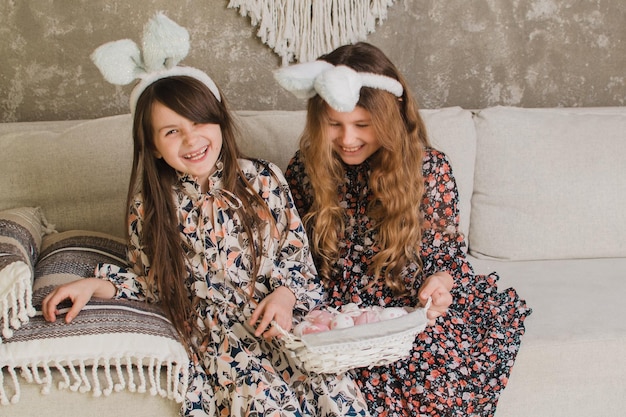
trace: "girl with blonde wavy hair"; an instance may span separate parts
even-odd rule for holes
[[[453,172],[446,155],[432,147],[416,103],[399,71],[381,50],[372,45],[363,42],[341,47],[311,63],[298,64],[276,70],[275,76],[279,84],[299,97],[308,99],[307,117],[299,149],[287,168],[286,177],[309,236],[316,265],[334,306],[356,303],[362,306],[416,306],[432,299],[428,313],[429,327],[416,338],[411,356],[388,365],[357,369],[353,373],[374,416],[492,416],[501,391],[505,386],[524,331],[524,319],[531,311],[512,288],[498,293],[496,275],[476,275],[465,257],[465,240],[459,229],[458,194]]]

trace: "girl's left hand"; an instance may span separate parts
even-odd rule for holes
[[[453,301],[451,291],[453,284],[453,278],[448,272],[438,272],[426,278],[419,291],[418,297],[423,306],[430,296],[432,300],[430,308],[427,310],[428,325],[433,325],[438,317],[443,315],[447,312],[448,308]]]
[[[275,336],[281,336],[281,333],[270,324],[273,320],[286,331],[290,331],[292,326],[293,309],[296,301],[296,297],[290,289],[284,286],[277,288],[271,293],[259,302],[250,319],[249,324],[256,327],[254,335],[258,337],[262,335],[263,337],[268,339]]]

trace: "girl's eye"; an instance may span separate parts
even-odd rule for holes
[[[167,131],[166,130],[165,136],[168,136],[177,132],[177,130],[176,129],[172,129]]]
[[[356,126],[359,128],[366,128],[370,125],[366,124],[357,124]]]

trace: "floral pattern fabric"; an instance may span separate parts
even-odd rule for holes
[[[206,351],[197,364],[191,364],[189,389],[180,414],[191,416],[368,416],[367,405],[351,376],[308,375],[297,366],[277,341],[255,337],[247,323],[256,303],[279,286],[286,286],[297,296],[294,318],[296,322],[324,299],[321,284],[317,278],[304,229],[285,180],[279,169],[271,163],[241,159],[239,163],[248,181],[268,205],[275,220],[275,230],[263,230],[263,255],[258,276],[251,277],[250,241],[244,231],[237,211],[242,203],[235,195],[222,188],[221,162],[218,170],[209,177],[209,193],[201,193],[199,184],[192,178],[181,174],[173,191],[184,249],[190,261],[190,273],[186,284],[197,308],[200,326],[206,334]],[[118,289],[117,297],[152,301],[158,301],[158,294],[150,294],[145,283],[150,267],[142,239],[143,203],[139,193],[130,210],[130,238],[128,254],[132,270],[124,270],[111,265],[100,265],[96,274],[113,282]],[[249,294],[252,285],[252,301]]]
[[[487,275],[475,274],[465,255],[466,249],[464,238],[459,231],[458,194],[452,170],[445,154],[433,149],[426,149],[422,165],[425,189],[420,208],[423,214],[424,228],[420,253],[423,264],[422,271],[415,265],[406,265],[405,280],[409,289],[408,295],[396,297],[380,281],[369,287],[374,278],[368,274],[368,267],[375,253],[376,231],[374,221],[368,217],[366,208],[374,197],[368,186],[369,160],[358,166],[345,166],[345,181],[337,187],[341,205],[345,207],[345,239],[340,244],[339,272],[333,278],[330,290],[330,303],[336,306],[354,302],[363,306],[414,306],[418,304],[418,289],[425,278],[439,271],[446,271],[454,277],[453,302],[448,311],[416,338],[410,357],[386,366],[358,369],[352,372],[368,402],[371,415],[383,417],[446,416],[493,416],[500,393],[506,384],[524,333],[524,318],[532,312],[512,288],[499,292],[497,286],[498,276],[494,273]],[[310,184],[298,152],[285,173],[301,217],[308,212],[312,199]]]

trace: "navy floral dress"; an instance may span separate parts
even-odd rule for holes
[[[433,149],[427,149],[423,161],[425,190],[420,209],[424,217],[423,241],[420,250],[423,267],[422,271],[415,265],[407,265],[405,279],[410,292],[405,296],[396,297],[381,283],[366,287],[374,279],[366,272],[375,253],[376,229],[365,208],[373,197],[368,185],[369,160],[357,166],[345,166],[345,182],[338,186],[340,202],[346,209],[345,241],[340,242],[340,272],[333,277],[329,301],[336,306],[352,303],[368,306],[414,306],[418,304],[417,291],[425,278],[439,271],[446,271],[454,277],[453,302],[446,315],[440,317],[416,338],[410,358],[388,365],[351,371],[365,396],[372,416],[391,417],[442,416],[493,416],[500,393],[506,384],[524,333],[524,318],[532,312],[512,288],[498,292],[496,274],[476,275],[465,257],[465,242],[458,225],[458,192],[451,168],[445,154]],[[289,164],[286,175],[301,217],[307,213],[312,201],[311,188],[298,152]]]
[[[278,417],[331,416],[369,416],[366,403],[351,376],[306,375],[281,348],[279,342],[255,337],[246,324],[256,303],[279,286],[287,286],[297,297],[293,319],[297,321],[323,300],[323,289],[317,277],[310,252],[307,237],[282,172],[272,163],[240,159],[239,164],[251,185],[266,202],[276,222],[276,230],[263,230],[263,255],[258,276],[253,277],[249,250],[250,240],[243,230],[237,210],[242,204],[240,199],[222,187],[223,170],[219,161],[217,171],[209,177],[209,192],[201,193],[199,184],[194,178],[181,174],[173,190],[184,248],[190,261],[190,273],[186,284],[199,316],[198,324],[206,333],[206,353],[190,367],[189,388],[180,414],[188,416],[274,416]],[[108,264],[100,265],[95,275],[115,283],[118,297],[141,300],[158,301],[158,294],[148,293],[145,281],[151,266],[143,248],[142,233],[144,206],[141,194],[137,194],[130,211],[130,238],[128,255],[132,269],[127,270]],[[252,284],[254,293],[252,301],[248,291]]]

